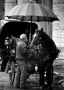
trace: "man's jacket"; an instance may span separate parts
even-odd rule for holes
[[[21,59],[19,60],[24,59],[26,59],[24,60],[28,59],[28,52],[29,54],[28,49],[26,43],[22,41],[19,41],[16,46],[16,59]]]

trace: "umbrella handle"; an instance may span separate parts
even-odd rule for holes
[[[32,18],[31,16],[31,21],[30,28],[29,39],[29,44],[31,41],[31,32],[32,22]]]
[[[29,44],[31,41],[31,33],[30,31],[29,38]]]

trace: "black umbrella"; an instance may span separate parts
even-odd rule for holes
[[[16,19],[23,21],[30,21],[32,24],[32,21],[38,22],[43,21],[47,21],[52,22],[56,20],[59,20],[57,16],[56,16],[52,10],[48,9],[48,7],[44,6],[45,5],[39,4],[37,3],[32,0],[32,2],[22,3],[15,6],[10,10],[6,16],[6,17]],[[29,35],[30,33],[30,37],[29,38],[31,39],[31,32],[32,28],[31,30],[32,27],[31,25],[30,31]],[[30,41],[31,41],[32,40],[30,40]]]

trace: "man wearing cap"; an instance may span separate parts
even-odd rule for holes
[[[16,48],[16,57],[17,69],[14,82],[14,86],[16,89],[19,85],[20,83],[20,88],[24,88],[25,87],[25,83],[27,74],[27,69],[26,62],[28,58],[28,50],[27,46],[28,40],[26,34],[22,34],[21,36],[20,34],[20,39],[17,43]]]

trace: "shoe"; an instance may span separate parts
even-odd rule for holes
[[[15,90],[17,88],[20,88],[20,86],[14,86]]]
[[[10,81],[10,85],[13,85],[13,83],[14,82]]]
[[[9,70],[8,73],[11,74],[12,74],[12,70]]]
[[[42,86],[38,86],[40,87],[38,88],[42,90],[43,87]]]
[[[20,86],[18,85],[14,85],[16,86],[12,85],[14,86],[15,90],[16,88],[20,88]]]
[[[28,87],[26,86],[20,86],[20,89],[28,89]]]

